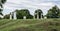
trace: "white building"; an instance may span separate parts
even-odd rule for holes
[[[15,10],[14,12],[11,12],[10,15],[10,19],[17,19]]]

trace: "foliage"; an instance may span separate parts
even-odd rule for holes
[[[0,9],[0,15],[3,15],[2,12],[3,9]]]
[[[33,18],[33,17],[30,13],[28,9],[23,9],[19,10],[16,10],[17,14],[17,18],[19,19],[23,19],[23,18],[25,15],[27,19],[29,19]]]
[[[7,1],[5,0],[1,0],[1,4],[2,2],[3,4]]]
[[[53,9],[49,9],[47,15],[46,14],[47,18],[59,18],[60,16],[60,9],[55,5],[55,6],[51,8]]]
[[[4,19],[9,19],[10,18],[10,14],[8,14],[4,16]]]
[[[3,6],[3,4],[7,1],[5,0],[1,0],[0,3],[0,7],[2,7],[0,9],[0,13],[2,16],[3,14],[2,15],[3,8],[2,10]]]

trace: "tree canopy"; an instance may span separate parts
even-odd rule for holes
[[[55,6],[48,10],[48,12],[46,16],[49,18],[59,18],[60,14],[60,10],[55,4]]]
[[[7,1],[5,0],[1,0],[1,4],[2,2],[3,4]]]
[[[28,9],[22,9],[20,10],[16,10],[17,14],[17,18],[19,19],[23,19],[23,16],[26,16],[27,20],[28,19],[34,18],[33,17],[30,13]]]
[[[2,13],[3,9],[2,10],[3,6],[3,4],[7,1],[5,0],[1,0],[0,3],[0,14],[3,15]]]

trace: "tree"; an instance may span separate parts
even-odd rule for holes
[[[0,0],[0,14],[3,15],[2,13],[3,9],[1,8],[3,8],[3,4],[7,1],[5,0]]]
[[[39,17],[39,18],[43,17],[43,13],[42,10],[38,9],[35,11],[35,18]]]
[[[1,0],[1,2],[3,5],[6,1],[7,0]]]
[[[47,15],[46,14],[47,18],[59,18],[60,10],[55,4],[54,8],[53,6],[52,9],[49,9]]]
[[[10,14],[8,14],[4,16],[4,19],[9,19],[10,18]]]
[[[28,9],[23,9],[19,10],[16,10],[17,14],[17,19],[23,19],[23,18],[25,15],[27,19],[32,19],[33,17],[30,13]]]

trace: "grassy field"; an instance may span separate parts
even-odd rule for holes
[[[60,31],[60,19],[37,19],[39,20],[35,19],[36,20],[32,19],[28,19],[24,20],[23,19],[11,20],[7,19],[3,19],[1,20],[0,21],[0,31]]]

